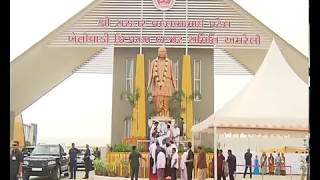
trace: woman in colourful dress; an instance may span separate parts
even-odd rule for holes
[[[259,169],[259,163],[258,156],[256,155],[254,163],[254,170],[253,174],[255,175],[259,175],[260,174]]]
[[[271,152],[270,155],[268,159],[269,171],[269,175],[274,175],[274,167],[275,169],[274,165],[275,166],[274,162],[275,164],[274,159],[274,158]]]
[[[267,157],[265,152],[264,151],[261,157],[260,164],[261,162],[261,174],[264,175],[267,173]]]

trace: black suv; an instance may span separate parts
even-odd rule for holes
[[[36,147],[34,146],[26,146],[28,147],[24,147],[22,150],[23,157],[25,157],[30,156],[30,155],[34,149]]]
[[[48,144],[44,144],[42,145],[37,145],[30,155],[30,156],[24,158],[22,169],[23,169],[23,179],[25,180],[29,180],[30,175],[31,176],[49,176],[55,179],[59,179],[62,173],[66,176],[68,176],[69,169],[68,164],[69,160],[67,155],[65,152],[63,147],[59,144],[54,144],[46,145]]]

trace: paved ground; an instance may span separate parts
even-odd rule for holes
[[[301,180],[301,176],[295,175],[292,176],[292,179],[290,175],[288,176],[270,176],[266,175],[268,176],[253,176],[253,178],[251,180]],[[79,179],[79,180],[83,178],[85,173],[84,171],[77,171],[77,179]],[[36,180],[47,180],[50,178],[46,177],[32,177],[29,179]],[[95,171],[91,171],[89,175],[89,180],[93,180],[94,172]],[[235,180],[244,180],[241,174],[240,174],[235,177]],[[115,177],[114,180],[130,180],[130,178],[125,178]],[[60,179],[66,180],[70,177],[63,177]],[[149,179],[138,178],[141,180],[147,180]],[[250,180],[249,175],[248,177],[245,178],[245,179]],[[213,178],[209,178],[211,179],[206,179],[209,180],[213,180]],[[229,178],[226,179],[229,180]],[[304,179],[306,180],[306,178]]]
[[[264,177],[260,176],[252,176],[254,177],[250,180],[300,180],[301,180],[301,176],[294,175],[294,177],[293,175],[291,179],[291,176],[262,176]],[[235,177],[235,180],[244,180],[243,176],[240,174]],[[125,178],[116,177],[112,179],[116,180],[130,180],[130,178],[126,178]],[[139,178],[139,180],[149,180],[147,179]],[[209,178],[206,180],[213,180],[213,178]],[[248,177],[244,178],[246,179],[249,180],[251,179]],[[229,180],[229,178],[225,178],[228,180]],[[196,180],[196,178],[194,179]],[[306,178],[304,179],[306,180]]]
[[[86,173],[82,170],[78,170],[76,176],[77,174],[77,179],[79,179],[79,180],[83,178],[85,174]],[[31,177],[30,180],[49,180],[49,178],[47,177]],[[94,173],[94,171],[91,171],[89,174],[89,180],[93,180],[94,178],[93,179]],[[69,179],[70,175],[69,177],[63,177],[60,179],[65,180]]]

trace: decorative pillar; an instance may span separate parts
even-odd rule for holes
[[[146,106],[145,101],[146,103],[145,92],[145,79],[144,58],[144,54],[138,54],[137,57],[135,72],[135,90],[137,90],[139,97],[133,109],[133,115],[132,132],[132,136],[135,137],[145,138],[146,136],[146,123],[147,125],[146,118]]]
[[[185,109],[185,111],[181,115],[184,120],[186,124],[186,131],[187,139],[193,138],[192,137],[192,133],[191,129],[193,125],[193,99],[190,98],[192,94],[192,83],[191,68],[191,56],[189,55],[185,55],[183,56],[182,75],[182,91],[184,92],[185,96],[182,101],[181,103],[181,107]]]
[[[218,139],[217,136],[218,135],[217,131],[217,127],[215,125],[214,127],[214,179],[217,179],[218,175],[217,177],[217,152],[218,154],[217,149],[218,149],[217,144]]]
[[[15,117],[14,122],[14,123],[13,140],[17,140],[19,141],[19,145],[20,147],[24,147],[25,145],[25,138],[23,124],[22,116],[20,113],[19,115]]]

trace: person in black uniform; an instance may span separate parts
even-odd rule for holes
[[[89,171],[92,170],[92,162],[90,158],[91,154],[88,143],[86,146],[86,151],[84,155],[85,169],[85,177],[82,179],[88,179],[89,177]]]
[[[70,171],[71,175],[69,179],[76,179],[77,163],[77,154],[80,153],[78,149],[76,147],[75,149],[75,145],[76,144],[72,143],[72,147],[69,151],[70,163],[69,161]]]
[[[12,150],[10,154],[10,180],[16,180],[19,178],[17,177],[22,177],[22,168],[23,156],[20,150],[19,149],[19,141],[13,141],[12,146]]]
[[[136,152],[136,146],[132,146],[132,150],[130,154],[129,155],[129,160],[131,168],[131,180],[133,180],[135,177],[135,180],[138,180],[139,172],[139,167],[140,165],[139,160],[140,158],[144,160],[145,161],[147,160],[143,157],[142,156],[137,150]]]
[[[95,156],[96,159],[101,159],[101,153],[99,149],[97,148],[99,147],[96,147]]]
[[[192,173],[194,166],[194,154],[191,149],[192,145],[191,142],[188,142],[187,147],[187,159],[185,163],[187,168],[187,178],[188,180],[192,180]]]
[[[250,171],[250,177],[252,180],[252,154],[250,153],[250,149],[248,149],[244,156],[245,160],[245,165],[246,163],[245,167],[245,171],[243,177],[244,178],[245,178],[247,171],[248,167]]]
[[[228,152],[228,157],[227,159],[229,171],[229,178],[230,180],[234,180],[234,175],[236,171],[236,157],[232,154],[232,150],[229,149]]]

